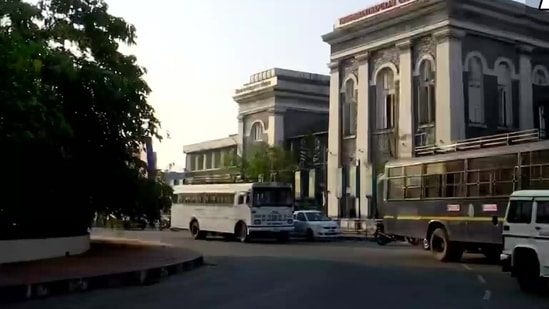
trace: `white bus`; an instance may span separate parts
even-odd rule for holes
[[[174,199],[171,212],[171,229],[189,229],[194,239],[204,239],[208,234],[213,235],[233,236],[241,242],[245,242],[251,238],[263,236],[274,236],[280,241],[288,240],[290,232],[294,230],[293,221],[293,209],[294,199],[291,185],[280,183],[232,183],[228,184],[202,184],[174,186]]]

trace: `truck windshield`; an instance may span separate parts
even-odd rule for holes
[[[254,188],[253,191],[253,201],[252,199],[253,206],[259,207],[264,206],[285,206],[283,207],[293,206],[293,195],[291,189],[287,188]]]

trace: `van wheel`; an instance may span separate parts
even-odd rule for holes
[[[190,227],[190,231],[193,238],[196,240],[204,239],[205,237],[205,232],[201,231],[200,230],[199,226],[198,221],[194,220],[191,223]]]
[[[448,262],[457,261],[461,259],[464,250],[457,244],[450,242],[446,230],[442,228],[437,228],[432,234],[430,242],[430,248],[433,255],[436,259],[442,262]]]
[[[539,263],[536,257],[531,254],[525,256],[523,255],[517,262],[516,272],[515,272],[518,284],[521,290],[528,293],[540,293],[547,288],[547,279],[540,277],[539,272]]]
[[[248,232],[247,227],[245,223],[239,223],[235,231],[235,238],[239,241],[243,243],[248,242],[249,240]]]

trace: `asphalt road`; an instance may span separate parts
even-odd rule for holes
[[[102,235],[158,240],[199,251],[204,254],[207,265],[197,270],[170,278],[156,285],[96,291],[10,305],[5,308],[23,309],[32,308],[48,309],[129,308],[175,308],[226,309],[241,308],[264,309],[299,308],[332,309],[374,306],[388,308],[549,308],[549,298],[527,295],[519,291],[514,281],[507,275],[500,272],[499,266],[485,264],[481,258],[468,257],[464,263],[440,263],[433,260],[428,252],[402,244],[396,243],[381,247],[367,241],[307,242],[292,242],[285,244],[266,242],[244,244],[219,240],[194,241],[187,233],[166,231],[123,232],[95,231]]]

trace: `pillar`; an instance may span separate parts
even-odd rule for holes
[[[520,108],[519,111],[519,124],[520,130],[534,129],[534,115],[533,92],[532,72],[531,53],[533,51],[533,47],[525,45],[521,45],[519,48],[519,73],[520,77],[519,86],[519,94],[520,98],[519,103]]]
[[[369,117],[370,105],[368,101],[369,97],[369,53],[363,53],[355,57],[358,63],[358,78],[357,117],[356,148],[355,158],[360,162],[359,171],[359,191],[357,201],[357,209],[361,218],[366,218],[369,216],[368,211],[368,201],[367,196],[372,196],[372,172],[370,158],[370,146]]]
[[[340,155],[341,150],[340,143],[342,137],[340,127],[340,91],[339,87],[340,83],[339,78],[339,62],[333,62],[329,64],[330,72],[329,112],[328,144],[327,173],[327,187],[328,195],[327,202],[328,206],[327,208],[328,216],[333,217],[337,217],[339,214],[339,200],[337,196],[338,190],[338,169],[340,165]]]
[[[462,50],[461,38],[466,34],[464,32],[449,28],[446,28],[435,33],[435,38],[437,42],[436,51],[436,91],[435,95],[436,103],[436,144],[448,145],[454,142],[465,138],[465,113],[464,100],[463,77]]]
[[[397,45],[400,51],[399,79],[400,83],[399,92],[398,110],[397,153],[400,158],[408,158],[412,157],[413,145],[412,122],[413,116],[413,86],[412,79],[413,71],[411,45],[411,40],[405,40],[397,43]]]
[[[239,115],[238,118],[238,128],[237,147],[237,155],[239,156],[243,156],[243,142],[245,134],[244,129],[244,120],[242,115]]]

